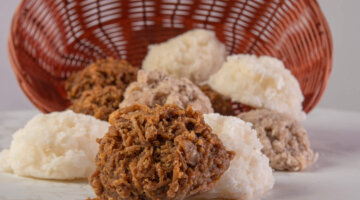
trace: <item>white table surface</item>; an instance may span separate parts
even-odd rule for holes
[[[355,200],[360,199],[360,113],[356,113],[341,111],[322,109],[316,109],[308,116],[307,120],[303,123],[309,133],[310,140],[313,148],[319,153],[319,161],[306,171],[297,173],[293,173],[275,172],[276,183],[272,191],[268,192],[263,198],[265,200],[312,200],[317,199],[336,200],[340,199],[349,200]],[[66,182],[39,180],[20,177],[10,174],[0,173],[0,200],[43,200],[47,199],[58,200],[62,199],[71,200],[84,199],[94,195],[89,185],[84,181]],[[0,149],[8,148],[11,140],[11,134],[19,128],[23,127],[27,120],[28,120],[38,112],[35,111],[17,111],[13,112],[0,112]]]

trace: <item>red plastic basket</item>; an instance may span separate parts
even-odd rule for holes
[[[329,28],[316,0],[206,0],[150,0],[146,1],[122,0],[23,0],[13,18],[8,46],[10,58],[16,76],[21,87],[32,103],[42,111],[47,112],[65,109],[69,105],[64,88],[64,81],[70,74],[79,70],[98,59],[110,56],[121,59],[126,59],[132,64],[140,67],[142,61],[147,52],[147,45],[155,43],[159,43],[193,28],[203,28],[215,31],[217,36],[226,46],[228,54],[247,53],[273,56],[282,60],[287,68],[291,70],[300,83],[305,99],[303,103],[303,109],[307,112],[314,108],[320,99],[326,87],[331,70],[333,49],[331,36]]]

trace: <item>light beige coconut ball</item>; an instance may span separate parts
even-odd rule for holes
[[[185,109],[187,106],[191,106],[195,110],[199,111],[203,113],[212,113],[213,109],[209,98],[202,92],[200,88],[186,78],[176,78],[157,71],[151,71],[147,72],[143,70],[139,70],[137,78],[137,81],[130,84],[126,90],[124,94],[124,100],[120,103],[119,107],[122,108],[138,103],[153,107],[156,105],[175,104]]]

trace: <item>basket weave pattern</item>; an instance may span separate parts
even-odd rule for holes
[[[273,56],[282,60],[287,68],[291,70],[300,83],[305,99],[303,106],[305,111],[309,112],[318,102],[324,91],[331,71],[332,61],[332,40],[328,26],[316,0],[206,0],[150,0],[144,1],[128,0],[23,0],[14,16],[9,41],[9,53],[14,71],[21,87],[30,100],[42,111],[46,112],[65,109],[69,105],[64,89],[64,80],[72,73],[81,69],[97,59],[110,56],[121,59],[125,59],[135,66],[140,67],[143,59],[147,52],[147,45],[155,43],[159,43],[193,28],[203,28],[215,31],[220,41],[225,42],[228,54],[247,53]]]

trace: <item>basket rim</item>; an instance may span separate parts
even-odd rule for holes
[[[327,37],[327,40],[328,48],[325,48],[329,56],[327,65],[325,69],[323,81],[321,87],[317,90],[321,91],[307,104],[311,105],[305,109],[303,107],[303,109],[307,114],[311,112],[320,102],[320,101],[324,94],[329,81],[332,70],[333,64],[333,52],[334,54],[333,47],[333,41],[330,27],[322,10],[317,0],[308,0],[311,9],[315,10],[316,16],[319,20],[320,21],[321,21],[324,28],[324,32]]]
[[[10,64],[15,74],[15,76],[20,87],[23,92],[30,102],[37,108],[42,112],[45,113],[51,112],[52,109],[48,106],[45,105],[39,101],[35,92],[30,92],[31,88],[21,74],[25,74],[21,69],[20,67],[18,55],[17,55],[14,42],[13,35],[17,30],[17,22],[22,8],[26,0],[22,0],[17,7],[15,12],[12,18],[10,28],[9,35],[7,43],[7,51]]]

